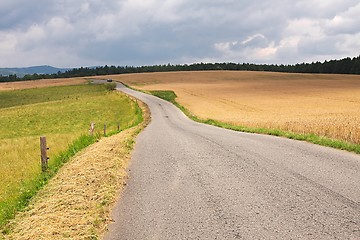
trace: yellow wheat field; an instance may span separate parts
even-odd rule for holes
[[[61,78],[57,79],[48,79],[36,80],[26,81],[6,82],[0,83],[0,91],[9,90],[27,89],[32,88],[37,88],[53,86],[78,85],[77,84],[87,83],[86,82],[88,81],[84,78]]]
[[[299,74],[231,71],[209,71],[207,72],[189,72],[155,73],[124,75],[115,75],[110,77],[142,90],[174,90],[178,96],[177,101],[188,109],[194,114],[205,119],[209,118],[234,124],[252,127],[262,127],[285,130],[300,133],[314,133],[319,135],[350,142],[360,144],[360,76],[350,75]]]

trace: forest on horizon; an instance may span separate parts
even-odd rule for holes
[[[170,64],[146,66],[114,66],[86,67],[76,68],[63,72],[59,72],[52,74],[28,74],[23,77],[19,77],[15,74],[11,74],[7,76],[0,76],[0,82],[7,82],[31,80],[65,78],[106,75],[121,74],[142,73],[151,72],[163,72],[186,71],[198,71],[221,70],[244,71],[259,71],[276,72],[299,73],[331,74],[360,74],[360,54],[358,57],[350,58],[350,57],[338,60],[333,60],[321,62],[303,63],[292,65],[263,64],[241,63],[205,63],[183,64],[174,65]]]

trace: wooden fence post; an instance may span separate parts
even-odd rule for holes
[[[104,136],[106,136],[106,122],[104,125]]]
[[[119,133],[120,130],[120,123],[118,121],[117,129]]]
[[[90,126],[89,133],[92,137],[94,133],[95,123],[91,123]]]
[[[40,141],[41,157],[41,162],[42,172],[45,172],[47,170],[48,166],[48,159],[49,159],[47,155],[47,150],[50,148],[47,148],[46,138],[47,137],[43,136],[41,138],[40,136]]]

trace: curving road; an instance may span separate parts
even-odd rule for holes
[[[131,90],[119,84],[118,89],[143,101],[151,108],[152,120],[146,129],[138,136],[129,171],[130,177],[120,200],[113,212],[113,222],[105,239],[285,239],[360,239],[360,159],[359,155],[283,138],[237,132],[197,123],[190,120],[172,104],[152,96]]]

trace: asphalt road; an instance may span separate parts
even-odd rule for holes
[[[113,213],[114,222],[110,226],[110,230],[104,239],[276,239],[360,239],[360,156],[355,154],[302,142],[277,137],[237,132],[197,123],[190,120],[174,106],[158,98],[134,91],[119,85],[118,89],[143,101],[151,108],[152,120],[146,129],[138,136],[129,171],[130,177],[126,188]]]

